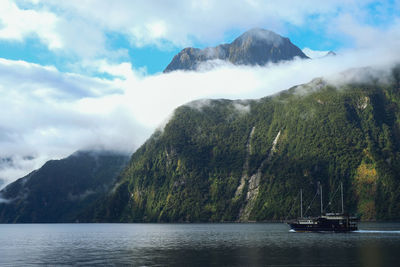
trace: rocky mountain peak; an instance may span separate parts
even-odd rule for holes
[[[221,60],[229,62],[235,65],[264,65],[271,62],[275,63],[281,61],[291,60],[297,57],[304,58],[308,58],[304,53],[287,38],[281,36],[271,31],[259,28],[254,28],[247,31],[237,38],[230,44],[222,44],[215,47],[209,47],[204,49],[192,48],[186,48],[176,55],[164,71],[165,73],[177,70],[197,70],[200,64],[210,60]]]
[[[250,44],[261,43],[263,43],[267,45],[272,45],[276,47],[277,47],[283,43],[284,39],[288,39],[279,35],[274,32],[260,28],[254,28],[248,31],[247,31],[233,41],[233,45],[234,44],[242,46]]]

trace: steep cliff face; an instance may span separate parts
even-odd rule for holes
[[[75,221],[106,222],[151,222],[246,221],[279,220],[296,215],[296,197],[302,187],[304,203],[312,203],[305,212],[309,215],[319,213],[319,203],[311,201],[319,183],[323,184],[325,211],[340,211],[340,202],[335,193],[340,182],[344,182],[346,211],[359,214],[364,220],[385,219],[400,219],[400,80],[400,69],[395,67],[391,76],[386,79],[372,79],[367,83],[343,83],[339,86],[332,85],[322,79],[316,79],[309,83],[292,88],[277,95],[256,100],[205,100],[193,102],[178,108],[164,129],[155,132],[151,138],[133,154],[128,164],[128,157],[122,155],[79,152],[65,159],[46,163],[42,168],[11,184],[0,192],[0,222],[71,222]]]
[[[264,65],[270,62],[275,63],[281,61],[294,59],[295,57],[308,58],[298,47],[291,43],[289,39],[281,36],[271,31],[260,29],[253,29],[246,32],[236,39],[231,43],[203,49],[193,48],[186,48],[176,55],[163,72],[170,72],[176,70],[196,70],[200,63],[210,60],[214,60],[217,59],[227,61],[236,65]]]
[[[395,68],[390,83],[375,82],[346,84],[336,87],[319,78],[308,84],[295,87],[278,95],[257,100],[245,101],[213,100],[191,103],[177,109],[173,117],[162,131],[158,131],[135,153],[113,192],[92,210],[94,216],[86,219],[97,221],[192,221],[238,221],[284,219],[288,216],[295,216],[296,209],[292,209],[300,188],[304,189],[304,203],[310,203],[319,182],[323,184],[325,208],[327,212],[339,210],[340,206],[339,199],[334,197],[337,186],[343,181],[345,190],[345,206],[347,211],[357,213],[364,219],[400,219],[400,133],[399,129],[400,111],[399,71]],[[307,213],[318,213],[319,207],[316,201]]]

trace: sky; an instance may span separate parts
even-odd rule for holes
[[[381,69],[400,61],[400,0],[373,1],[367,0],[304,0],[300,1],[284,0],[277,1],[257,0],[149,0],[145,1],[125,0],[102,1],[86,0],[0,0],[0,129],[0,180],[4,181],[3,186],[39,167],[48,160],[63,158],[80,149],[107,149],[132,153],[157,129],[164,125],[176,107],[197,99],[214,98],[242,99],[263,97],[322,76],[341,77],[336,74],[351,68],[374,66]],[[235,66],[223,62],[214,68],[204,67],[202,71],[161,73],[176,53],[188,46],[203,48],[231,42],[242,33],[254,27],[268,29],[288,38],[313,59],[278,63],[261,67]],[[320,57],[330,50],[337,52],[337,57]]]

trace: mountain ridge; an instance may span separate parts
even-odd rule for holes
[[[99,166],[89,153],[79,153],[60,161],[50,161],[42,168],[11,184],[1,191],[0,222],[241,222],[275,220],[283,220],[290,216],[296,217],[296,210],[292,208],[301,187],[305,203],[309,204],[319,182],[323,185],[325,212],[333,212],[340,204],[333,199],[335,189],[342,181],[345,189],[345,208],[347,212],[358,214],[363,220],[400,220],[400,210],[400,141],[400,67],[396,66],[387,78],[381,71],[374,74],[370,68],[350,69],[350,76],[359,78],[349,81],[345,79],[345,72],[337,85],[322,78],[317,78],[308,83],[292,87],[275,95],[253,100],[197,100],[177,108],[165,127],[156,131],[131,157],[127,164],[127,157],[107,158]],[[90,182],[84,186],[79,182],[83,172]],[[319,213],[319,206],[315,203],[310,206],[310,213]],[[96,190],[100,184],[98,177],[109,183],[101,190]]]
[[[340,204],[330,200],[340,182],[344,182],[346,211],[357,214],[364,220],[400,220],[400,182],[397,174],[400,170],[400,132],[399,128],[400,114],[400,67],[393,69],[390,83],[382,83],[375,79],[367,82],[356,82],[334,85],[322,79],[315,79],[309,83],[293,87],[276,95],[255,100],[240,101],[226,100],[212,100],[192,103],[177,108],[172,118],[162,131],[158,131],[141,147],[134,153],[128,166],[121,175],[116,190],[93,209],[89,221],[102,222],[208,222],[283,220],[289,216],[297,216],[290,212],[300,188],[313,195],[319,182],[324,186],[324,202],[332,204],[325,206],[328,213]],[[311,206],[312,212],[319,212],[319,206],[315,203]],[[305,196],[304,202],[311,201],[311,196]]]
[[[113,181],[128,161],[129,157],[125,155],[109,151],[77,151],[65,159],[47,161],[41,168],[33,171],[27,175],[8,185],[0,191],[0,223],[37,223],[75,222],[79,213],[89,205],[94,202],[102,195],[107,193],[113,184]]]
[[[275,63],[281,61],[294,59],[295,57],[304,58],[308,58],[298,47],[291,43],[289,39],[281,36],[273,32],[259,28],[254,28],[239,36],[232,42],[228,44],[222,44],[215,47],[208,47],[203,49],[188,47],[180,51],[172,60],[163,72],[166,73],[177,70],[197,70],[200,64],[210,60],[222,60],[227,61],[235,65],[264,65],[270,62]]]

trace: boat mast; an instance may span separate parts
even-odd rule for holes
[[[322,197],[323,199],[322,192],[322,186],[320,183],[320,198],[321,206],[320,204],[321,208],[321,216],[323,213],[323,204]]]
[[[341,201],[342,215],[344,212],[344,208],[343,193],[343,184],[341,181]]]
[[[301,207],[300,206],[301,210],[300,208],[301,212],[301,216],[299,217],[303,218],[303,214],[302,201],[302,189],[300,189],[300,193]]]

